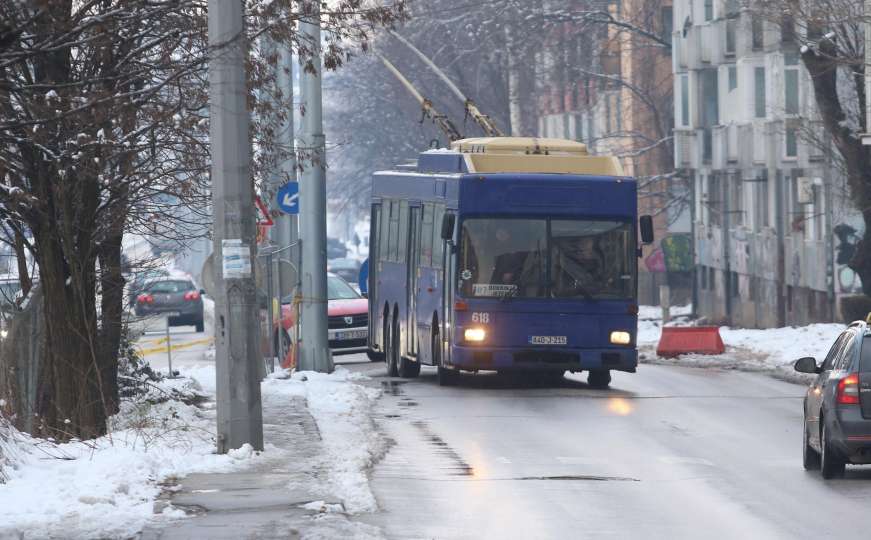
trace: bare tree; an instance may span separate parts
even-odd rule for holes
[[[205,229],[186,226],[208,222],[209,183],[208,178],[207,65],[209,54],[221,54],[207,47],[205,1],[104,0],[91,2],[48,0],[34,4],[0,3],[0,18],[7,23],[2,35],[13,36],[0,51],[0,220],[0,241],[9,241],[22,262],[28,252],[36,262],[44,300],[46,345],[38,407],[42,433],[59,438],[97,436],[105,431],[107,417],[118,409],[117,365],[123,320],[122,239],[128,232],[171,237],[178,242]],[[402,1],[383,8],[360,0],[341,0],[321,14],[330,39],[323,64],[329,69],[343,65],[350,43],[364,43],[373,25],[390,24],[405,13]],[[313,46],[297,39],[295,20],[311,13],[312,0],[248,1],[248,35],[235,38],[256,41],[261,35],[296,48],[307,68]],[[274,146],[272,126],[280,122],[279,107],[259,89],[270,87],[275,58],[254,53],[249,59],[250,107],[257,113],[253,131],[258,151]],[[259,152],[255,176],[269,165]]]

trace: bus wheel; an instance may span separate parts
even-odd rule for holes
[[[420,372],[421,366],[419,362],[411,360],[403,356],[400,356],[399,363],[399,367],[398,371],[400,376],[404,378],[414,378],[418,376]]]
[[[438,333],[434,332],[432,335],[431,352],[432,350],[432,359],[433,365],[437,366],[437,374],[439,386],[451,386],[455,384],[457,375],[456,371],[447,368],[442,365],[441,356],[441,347]]]
[[[608,387],[611,381],[610,370],[590,370],[588,377],[588,385],[594,388],[601,389],[609,388]]]
[[[398,368],[396,356],[398,355],[397,336],[398,332],[396,332],[395,325],[391,325],[385,338],[385,345],[386,349],[385,353],[387,366],[387,375],[391,377],[398,377]]]

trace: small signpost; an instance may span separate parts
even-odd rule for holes
[[[279,209],[286,214],[293,215],[299,214],[299,186],[298,182],[289,182],[280,187],[275,198]]]
[[[166,342],[168,365],[168,378],[175,378],[175,376],[172,367],[172,349],[170,329],[170,318],[180,316],[180,313],[176,312],[168,312],[164,314]]]

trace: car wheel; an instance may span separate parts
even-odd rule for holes
[[[204,321],[201,319],[195,322],[195,328],[196,332],[204,332]]]
[[[371,362],[380,362],[385,360],[383,353],[377,352],[372,349],[367,349],[366,353],[368,358]]]
[[[803,466],[805,470],[819,470],[821,465],[821,459],[820,455],[816,450],[812,448],[810,444],[806,420],[803,425]]]
[[[388,335],[386,336],[385,343],[386,347],[387,375],[391,377],[396,377],[399,375],[398,370],[397,355],[398,357],[398,340],[396,339],[397,331],[396,333],[395,324],[389,327]]]
[[[611,379],[610,370],[591,370],[588,375],[588,385],[597,389],[605,389],[610,385]]]
[[[831,479],[843,476],[845,471],[845,462],[838,457],[831,445],[828,435],[828,431],[825,425],[823,418],[821,416],[820,421],[822,425],[821,440],[820,444],[821,448],[821,471],[823,479]]]

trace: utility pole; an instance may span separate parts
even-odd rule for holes
[[[216,282],[215,313],[215,339],[216,347],[218,452],[224,453],[248,443],[258,450],[263,450],[263,438],[260,382],[259,317],[254,276],[254,265],[256,245],[254,199],[250,176],[249,116],[244,64],[247,45],[244,32],[243,0],[208,0],[209,16],[208,20],[210,55],[209,71],[210,85],[210,125],[212,200],[216,262],[215,269]]]
[[[302,241],[302,259],[301,278],[302,286],[300,355],[298,364],[301,369],[322,372],[331,372],[333,367],[328,344],[326,266],[326,231],[325,140],[322,123],[322,88],[320,4],[315,1],[311,15],[300,20],[300,39],[307,41],[314,52],[312,60],[315,73],[309,73],[305,70],[300,71],[300,86],[305,113],[303,117],[301,143],[309,152],[312,162],[305,165],[300,184],[300,234]]]
[[[289,105],[285,122],[281,127],[280,138],[281,146],[289,152],[289,158],[282,161],[280,169],[283,174],[282,182],[297,182],[297,176],[295,142],[293,71],[293,60],[292,53],[288,47],[281,45],[279,51],[278,77],[277,82]],[[298,231],[299,224],[297,215],[287,215],[282,213],[276,220],[274,228],[276,234],[274,238],[280,249],[294,245],[286,251],[282,251],[279,257],[279,281],[282,285],[280,292],[282,298],[290,294],[298,280],[298,266],[295,270],[290,265],[281,263],[281,259],[288,259],[297,265],[299,261]]]

